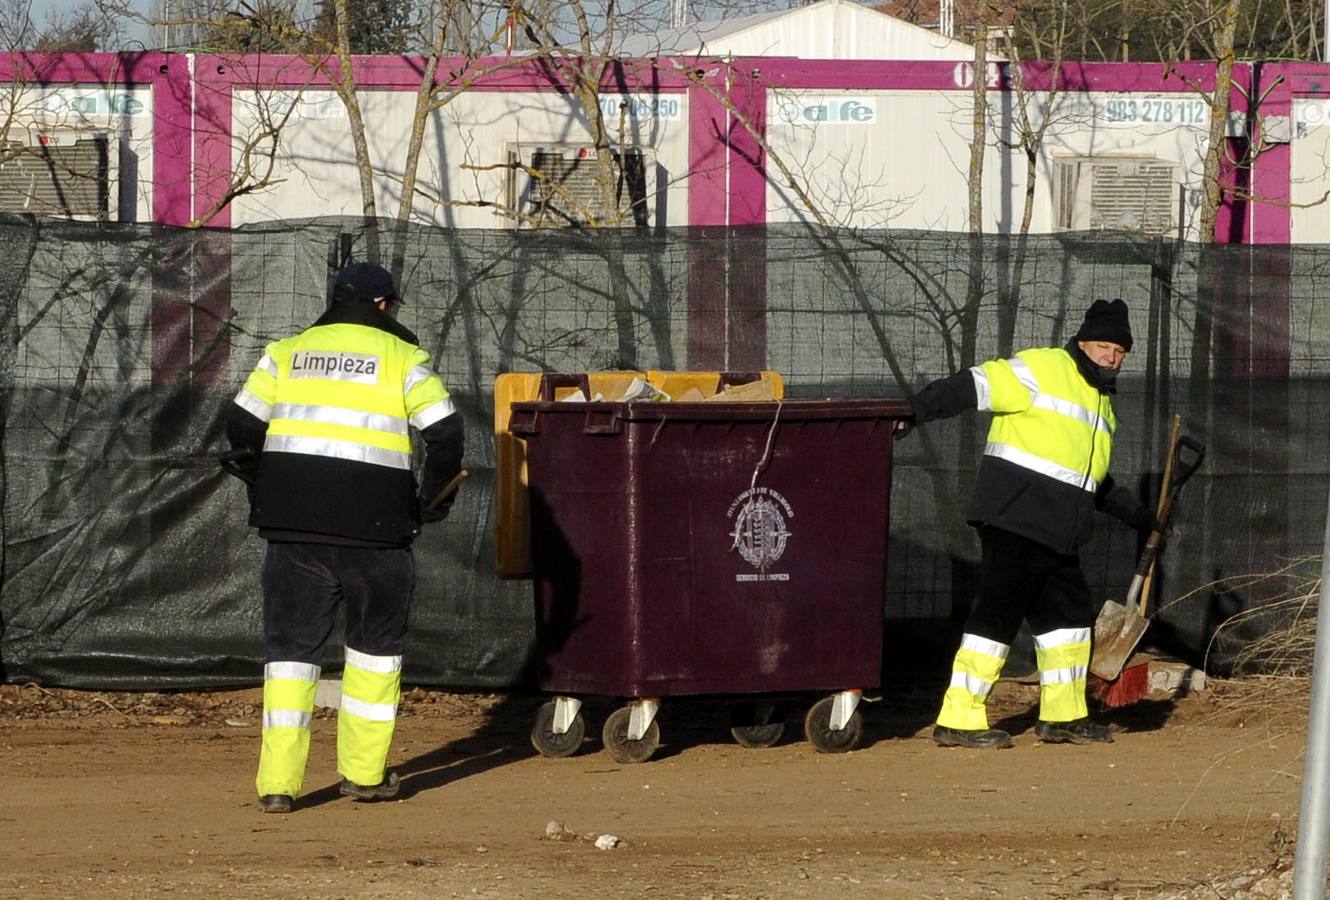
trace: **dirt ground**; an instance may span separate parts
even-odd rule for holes
[[[1250,685],[1212,684],[1205,692],[1104,712],[1117,737],[1111,746],[1042,745],[1033,736],[1034,686],[1003,681],[992,699],[996,722],[1016,733],[1015,749],[981,752],[936,748],[928,737],[935,695],[893,693],[863,709],[866,735],[861,749],[841,754],[818,754],[801,735],[804,704],[792,707],[785,739],[772,749],[744,749],[732,741],[724,705],[678,699],[661,705],[661,749],[645,764],[618,765],[601,746],[599,731],[613,704],[588,702],[586,746],[572,758],[550,760],[533,752],[528,735],[537,697],[410,691],[405,697],[391,763],[404,778],[400,800],[365,805],[337,796],[331,714],[318,713],[305,793],[290,816],[258,812],[253,783],[259,738],[259,691],[178,694],[87,693],[18,685],[0,685],[0,744],[5,760],[0,818],[0,896],[7,897],[672,897],[692,898],[1247,897],[1288,896],[1303,757],[1303,703],[1269,701]],[[612,849],[596,847],[602,834],[619,839]]]

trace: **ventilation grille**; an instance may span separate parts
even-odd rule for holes
[[[1169,234],[1177,229],[1179,193],[1176,164],[1156,159],[1128,158],[1090,158],[1057,161],[1057,227],[1064,230],[1125,230],[1157,235]]]
[[[110,163],[106,136],[98,135],[73,139],[66,137],[43,137],[31,145],[9,143],[0,155],[0,212],[13,212],[82,219],[107,219],[110,206]]]
[[[625,150],[597,150],[590,146],[522,147],[509,150],[509,182],[507,207],[525,227],[559,227],[572,225],[623,226],[644,226],[650,223],[651,172],[653,168],[648,151],[636,148]],[[607,172],[602,176],[602,161],[608,161]],[[601,178],[606,179],[606,188],[602,189]]]

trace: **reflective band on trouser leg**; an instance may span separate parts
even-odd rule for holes
[[[394,729],[396,711],[400,696],[401,656],[372,656],[347,648],[343,675],[341,705],[338,716],[338,771],[344,777],[359,785],[376,785],[383,780]]]
[[[266,665],[263,695],[263,718],[261,751],[256,786],[259,795],[282,794],[297,798],[301,792],[310,744],[310,731],[319,666],[295,662],[273,662]]]
[[[1040,674],[1040,719],[1049,722],[1065,722],[1088,716],[1086,700],[1086,678],[1091,655],[1091,630],[1087,628],[1061,629],[1035,636],[1036,658]]]
[[[937,720],[937,725],[964,730],[986,730],[988,726],[985,704],[994,684],[999,676],[1009,651],[1009,646],[971,634],[965,634],[954,660],[951,683],[944,696],[942,707]]]

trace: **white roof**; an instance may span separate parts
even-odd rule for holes
[[[698,22],[679,28],[651,33],[624,35],[617,53],[631,57],[687,56],[772,56],[814,59],[901,60],[962,60],[974,58],[972,46],[847,0],[823,0],[806,6],[710,22]]]

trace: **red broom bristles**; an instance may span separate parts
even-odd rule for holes
[[[1117,678],[1110,681],[1089,674],[1087,681],[1087,688],[1090,694],[1105,707],[1116,708],[1128,706],[1146,698],[1149,692],[1149,666],[1147,661],[1123,667]]]

